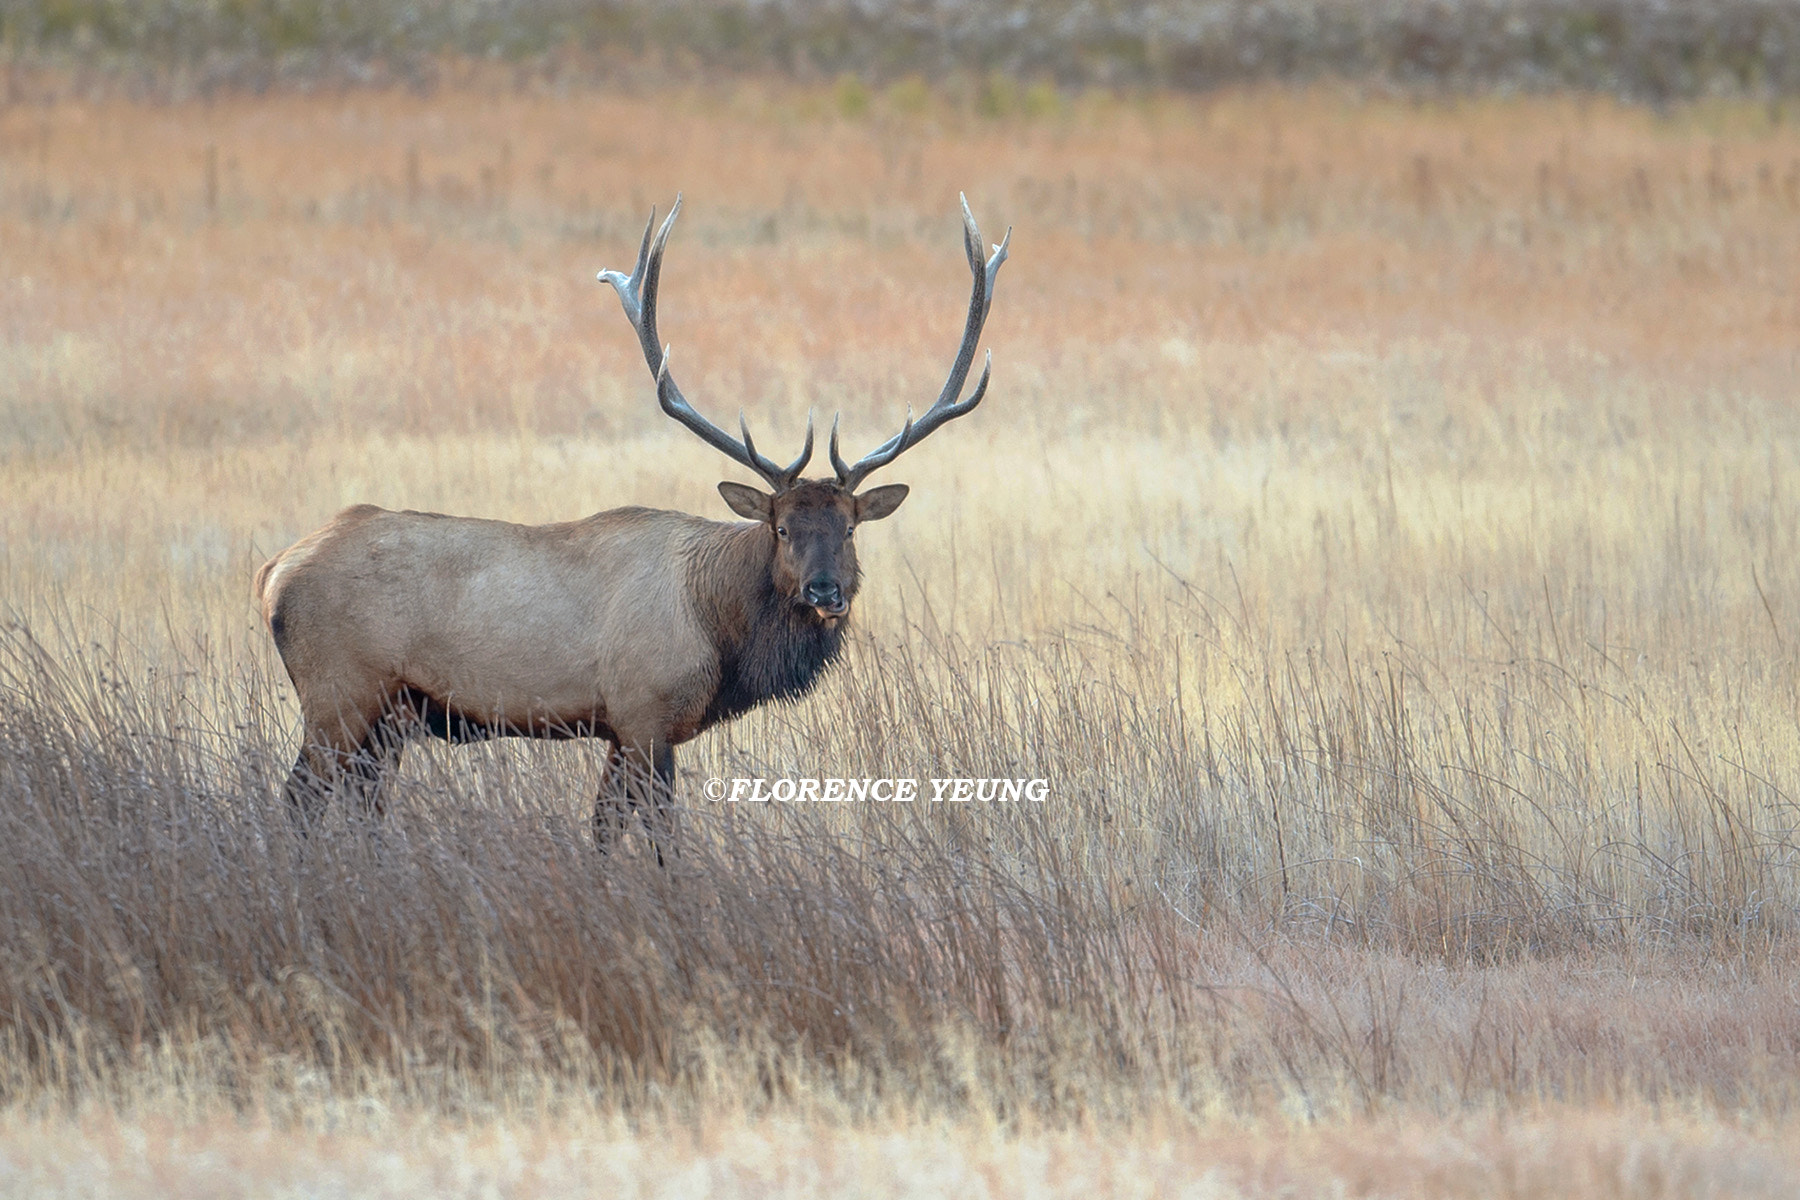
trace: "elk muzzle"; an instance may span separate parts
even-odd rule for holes
[[[835,580],[828,577],[818,577],[807,583],[803,590],[803,598],[806,604],[814,608],[821,618],[829,620],[841,617],[847,612],[849,606],[840,584]]]

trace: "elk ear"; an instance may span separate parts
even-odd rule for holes
[[[876,488],[855,497],[855,521],[859,524],[884,518],[892,514],[909,494],[909,486],[902,484],[893,484]]]
[[[736,514],[752,521],[765,522],[771,519],[773,497],[754,488],[734,482],[726,481],[718,483],[718,489],[727,504]]]

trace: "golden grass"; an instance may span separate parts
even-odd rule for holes
[[[1009,1153],[1189,1175],[1250,1122],[1218,1193],[1311,1187],[1485,1194],[1432,1172],[1467,1155],[1521,1164],[1517,1193],[1618,1194],[1703,1192],[1737,1166],[1746,1192],[1794,1167],[1731,1149],[1791,1129],[1796,1070],[1797,505],[1800,133],[1747,106],[1695,107],[1664,118],[1594,100],[1510,99],[1423,105],[1328,93],[1073,99],[1034,119],[988,120],[900,91],[844,117],[830,92],[775,86],[628,95],[521,93],[472,84],[425,99],[378,93],[0,108],[0,597],[15,621],[0,651],[0,1012],[12,1146],[129,1144],[193,1104],[188,1144],[332,1125],[331,1104],[388,1104],[422,1160],[461,1154],[440,1113],[544,1150],[604,1120],[676,1120],[728,1142],[722,1161],[793,1143],[830,1184],[951,1124],[1012,1133],[1011,1149],[963,1134],[960,1171],[1004,1179]],[[256,563],[353,500],[542,522],[635,502],[721,515],[718,457],[656,414],[644,365],[597,268],[629,265],[644,215],[681,189],[688,202],[669,252],[662,321],[690,396],[717,420],[741,405],[779,453],[811,408],[844,413],[847,450],[867,448],[936,392],[966,299],[953,212],[962,188],[991,237],[1017,227],[989,327],[996,379],[986,404],[885,474],[916,487],[903,512],[859,538],[868,576],[851,660],[800,707],[758,713],[682,751],[691,850],[668,877],[628,854],[601,869],[581,836],[596,758],[579,745],[417,751],[384,829],[345,828],[298,854],[273,796],[297,733],[291,698],[247,596]],[[1053,796],[1029,809],[722,809],[699,798],[708,775],[1039,775]],[[327,1156],[372,1163],[380,1131],[330,1142]],[[595,1153],[655,1154],[622,1124]],[[1403,1164],[1361,1176],[1364,1138]],[[31,1116],[54,1096],[88,1116]],[[710,1160],[688,1147],[646,1173]]]

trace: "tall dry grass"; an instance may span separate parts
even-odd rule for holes
[[[1800,139],[1761,110],[1705,105],[1664,118],[1578,99],[1406,105],[1317,92],[1125,101],[1094,94],[1033,118],[989,120],[902,88],[847,110],[836,93],[771,85],[629,98],[490,90],[0,110],[1,570],[10,624],[0,647],[0,1022],[9,1099],[198,1094],[286,1119],[334,1095],[471,1112],[597,1105],[638,1118],[801,1111],[822,1120],[1048,1122],[1645,1104],[1780,1127],[1795,1101],[1796,529],[1793,487]],[[636,346],[592,272],[627,263],[650,203],[688,195],[665,275],[664,320],[695,402],[719,418],[741,403],[771,444],[794,440],[809,407],[843,411],[849,451],[883,438],[940,383],[964,299],[953,206],[962,187],[991,234],[1017,227],[990,324],[996,382],[984,407],[888,472],[916,487],[906,509],[862,538],[868,578],[850,659],[805,703],[756,714],[682,749],[685,849],[675,871],[593,854],[582,833],[599,767],[585,746],[416,747],[386,822],[342,821],[302,847],[275,798],[298,731],[289,690],[246,595],[254,565],[352,500],[540,522],[637,502],[718,515],[719,461],[656,414]],[[708,776],[1033,776],[1051,781],[1044,804],[745,808],[700,799]]]

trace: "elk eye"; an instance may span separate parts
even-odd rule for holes
[[[778,537],[784,541],[788,540],[789,536],[788,528],[784,525],[777,526]]]

